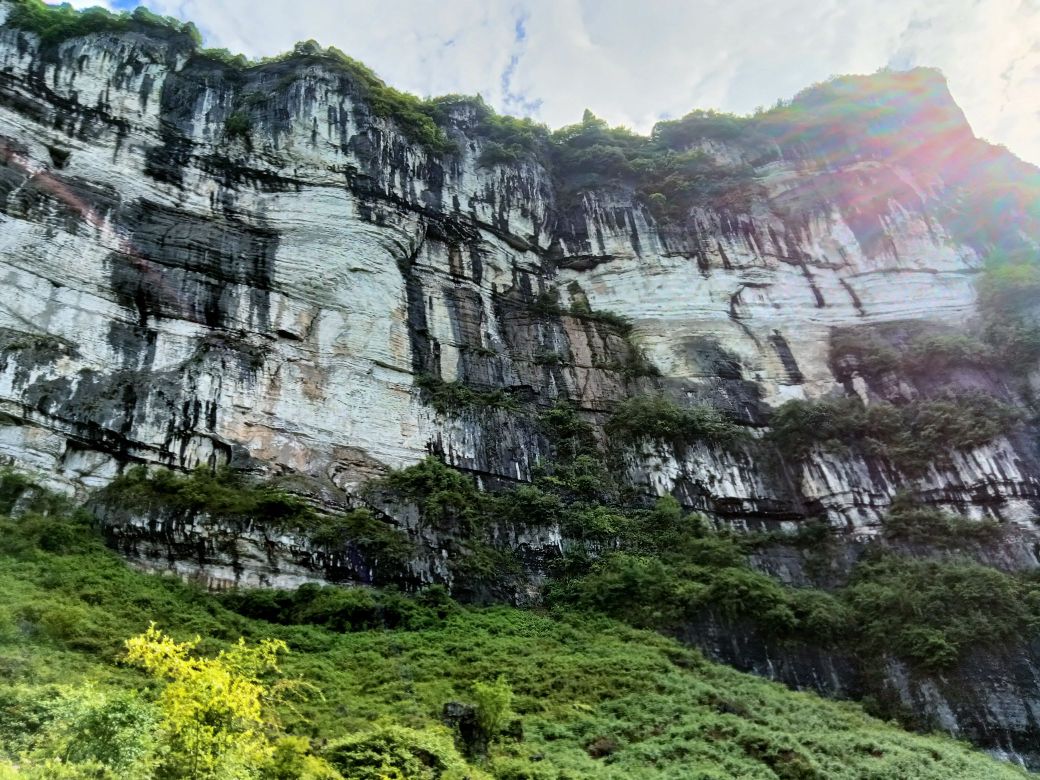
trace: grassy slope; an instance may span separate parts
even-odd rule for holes
[[[14,745],[20,723],[8,705],[14,687],[44,695],[47,686],[97,680],[104,686],[137,686],[145,681],[119,663],[122,639],[143,630],[152,619],[179,638],[201,633],[211,651],[233,637],[282,636],[294,650],[286,669],[316,684],[324,694],[285,716],[288,729],[327,739],[362,729],[381,716],[415,727],[435,723],[446,700],[469,700],[472,683],[505,674],[517,695],[513,708],[522,716],[525,740],[504,740],[494,747],[489,768],[499,778],[984,778],[1023,777],[1019,771],[945,738],[915,736],[864,715],[858,707],[796,692],[706,661],[673,641],[605,619],[530,612],[507,608],[456,609],[421,630],[377,629],[340,634],[314,626],[282,626],[242,617],[213,596],[173,580],[132,571],[88,531],[42,519],[0,520],[0,741]],[[585,748],[596,742],[617,747],[606,757],[592,759]]]

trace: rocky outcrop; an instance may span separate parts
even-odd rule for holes
[[[922,70],[894,78],[902,113],[853,132],[822,119],[805,137],[760,142],[693,137],[688,146],[750,179],[745,197],[696,203],[680,218],[664,215],[636,187],[563,181],[542,152],[489,163],[489,139],[465,104],[441,118],[448,151],[423,143],[407,125],[374,107],[363,79],[340,61],[305,46],[283,59],[242,69],[205,56],[184,33],[144,25],[52,42],[8,24],[0,31],[0,455],[37,473],[50,486],[82,494],[106,484],[129,464],[222,465],[295,478],[319,505],[353,505],[364,482],[435,453],[488,487],[527,481],[553,448],[538,414],[559,399],[573,400],[619,463],[626,482],[645,496],[668,494],[734,528],[793,530],[807,518],[824,518],[854,545],[872,535],[897,490],[977,518],[994,517],[1014,527],[1004,568],[1035,568],[1040,468],[1029,428],[969,451],[954,452],[912,477],[877,456],[816,450],[797,460],[760,444],[772,408],[786,400],[856,392],[868,400],[929,395],[926,378],[879,379],[830,360],[833,330],[909,321],[962,330],[977,316],[975,279],[987,253],[1009,242],[1036,247],[1040,231],[1026,206],[1038,191],[1038,171],[974,138],[938,74]],[[211,584],[290,585],[305,581],[371,582],[365,561],[316,549],[304,537],[254,524],[223,526],[204,517],[163,517],[112,511],[106,516],[112,541],[138,563],[201,577]],[[710,402],[753,432],[749,443],[678,448],[645,441],[606,441],[601,425],[619,399],[658,391],[682,402]],[[1037,729],[1035,652],[998,683],[967,670],[981,697],[1014,690],[1003,704],[934,705],[942,727],[1011,751]],[[778,668],[771,650],[690,637],[733,663],[801,685],[854,693],[857,686],[798,656]],[[450,580],[442,554],[451,539],[420,527],[407,508],[383,506],[380,515],[423,541],[407,576],[417,582]],[[499,542],[526,550],[531,585],[564,543],[557,527],[498,528]],[[993,370],[955,375],[948,382],[1023,405],[1030,382]],[[909,707],[939,700],[893,665],[885,674]],[[431,389],[457,382],[479,400],[464,409],[439,408]],[[765,555],[758,565],[796,582],[787,558]],[[986,707],[993,717],[967,726],[957,713]],[[495,391],[510,402],[481,406],[479,398]],[[983,194],[1003,198],[999,219]],[[629,330],[601,312],[628,317]],[[15,6],[0,0],[0,21]],[[990,740],[991,729],[1017,736]]]

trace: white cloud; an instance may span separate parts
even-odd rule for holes
[[[425,95],[452,92],[480,93],[499,109],[530,113],[553,126],[576,121],[586,106],[612,122],[646,130],[662,115],[678,116],[695,107],[747,112],[837,73],[871,72],[883,66],[932,65],[945,70],[953,92],[978,133],[1040,164],[1040,0],[948,0],[941,4],[926,0],[609,0],[301,0],[145,0],[154,11],[196,21],[210,44],[254,55],[275,54],[308,37],[339,47],[369,65],[394,86]]]

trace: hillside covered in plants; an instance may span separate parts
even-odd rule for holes
[[[697,650],[582,609],[521,610],[506,606],[464,607],[435,585],[416,592],[304,586],[294,591],[258,590],[213,594],[172,577],[135,572],[102,544],[88,513],[7,473],[1,481],[0,660],[6,672],[0,688],[1,777],[22,778],[409,778],[812,778],[913,777],[1013,778],[1027,775],[942,736],[917,737],[868,715],[858,705],[831,702],[710,663]],[[172,641],[190,642],[190,664],[177,665]],[[220,658],[223,668],[208,667],[205,660]]]

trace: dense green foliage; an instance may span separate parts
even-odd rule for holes
[[[244,474],[228,469],[213,471],[202,467],[187,475],[170,470],[148,471],[143,465],[128,470],[109,485],[103,495],[120,506],[131,509],[146,509],[158,506],[179,512],[206,513],[216,517],[237,517],[263,520],[277,526],[307,528],[318,524],[318,515],[303,499],[278,489],[271,484],[252,481]]]
[[[449,382],[430,374],[423,374],[416,377],[416,386],[420,389],[424,402],[430,405],[439,413],[445,415],[456,415],[469,409],[500,409],[514,411],[520,409],[520,403],[514,396],[501,389],[479,389],[458,381]]]
[[[580,561],[550,589],[550,601],[574,608],[602,612],[640,627],[677,631],[711,617],[737,621],[767,638],[803,641],[881,658],[889,654],[928,670],[955,665],[969,650],[985,647],[996,648],[1032,639],[1040,626],[1040,585],[1030,579],[969,562],[921,560],[879,551],[856,567],[850,584],[833,592],[784,586],[747,566],[746,539],[706,531],[703,524],[664,505],[641,517],[638,533],[629,535],[621,550],[591,562]],[[992,529],[950,519],[938,533],[963,535],[961,541],[978,538]],[[913,514],[903,505],[896,511],[906,522],[920,521],[925,509]],[[956,545],[958,537],[943,537],[941,545]],[[927,542],[938,529],[931,527]]]
[[[596,450],[591,430],[574,408],[561,403],[543,415],[543,426],[556,445],[556,460],[546,464],[534,484],[492,494],[481,493],[470,479],[432,459],[392,474],[385,482],[394,493],[420,506],[425,520],[474,538],[500,520],[524,527],[558,526],[571,543],[548,590],[549,602],[586,612],[600,612],[641,627],[675,631],[702,620],[719,618],[743,623],[768,638],[840,645],[883,653],[883,633],[892,634],[890,650],[908,662],[928,668],[950,665],[972,647],[997,646],[1012,635],[1022,642],[1033,636],[1039,605],[1025,598],[1035,587],[1023,579],[990,569],[979,580],[975,600],[954,600],[944,607],[942,626],[907,616],[898,625],[876,628],[886,607],[868,604],[863,592],[883,598],[902,589],[916,590],[922,570],[915,560],[890,554],[857,569],[853,584],[836,592],[788,587],[748,566],[747,554],[760,540],[712,531],[702,517],[684,514],[676,501],[668,496],[649,509],[626,504]],[[897,501],[885,525],[886,538],[945,548],[996,538],[1001,529],[991,522],[972,521],[916,506],[907,498]],[[975,564],[929,563],[931,576],[955,581]],[[975,610],[983,602],[1003,628],[991,635],[989,623],[975,620]],[[819,526],[810,526],[807,537],[815,550],[826,550],[826,531]],[[654,428],[635,413],[629,416],[638,432]],[[482,571],[487,582],[496,579],[493,566]],[[797,539],[777,538],[772,542],[797,543]],[[918,641],[923,632],[930,642]]]
[[[236,612],[247,617],[284,625],[313,625],[339,632],[358,631],[379,628],[418,630],[434,627],[459,608],[442,586],[430,586],[413,597],[396,591],[359,588],[324,587],[312,584],[305,584],[292,591],[264,589],[235,591],[222,595],[221,600],[224,605]]]
[[[350,546],[361,554],[369,565],[389,570],[403,566],[412,556],[413,546],[406,533],[379,519],[367,508],[359,508],[342,514],[328,515],[317,512],[303,499],[268,482],[261,482],[229,469],[212,470],[201,468],[186,475],[170,470],[155,470],[150,472],[143,467],[134,467],[115,480],[101,493],[101,499],[110,505],[124,509],[147,511],[159,509],[186,514],[205,514],[215,519],[261,522],[271,527],[300,531],[316,544],[334,550]]]
[[[442,127],[451,124],[453,120],[461,122],[468,134],[483,139],[483,146],[478,162],[483,168],[501,164],[514,164],[524,158],[543,159],[549,138],[549,132],[546,127],[529,118],[519,118],[496,113],[481,97],[452,94],[433,98],[426,102],[427,109],[436,123]]]
[[[942,329],[933,324],[921,322],[900,322],[889,325],[837,329],[831,333],[831,362],[839,375],[849,366],[867,376],[876,377],[891,372],[917,377],[941,377],[954,368],[971,367],[987,369],[1013,376],[1029,372],[1040,357],[1040,326],[1036,304],[1040,289],[1040,266],[1033,250],[1011,252],[994,251],[989,254],[977,282],[980,322],[971,324],[976,326],[976,332]]]
[[[757,191],[754,173],[750,166],[724,166],[704,151],[688,148],[682,133],[673,127],[668,131],[641,136],[625,128],[612,128],[587,110],[581,123],[557,129],[552,135],[553,149],[552,163],[562,202],[569,203],[586,190],[612,186],[633,187],[658,217],[667,220],[682,220],[691,208],[711,203],[714,208],[746,209]]]
[[[243,636],[251,643],[277,639],[288,644],[282,674],[300,679],[308,695],[281,707],[281,724],[286,731],[263,778],[329,777],[300,769],[311,750],[321,754],[346,777],[498,778],[502,779],[729,777],[764,778],[994,778],[1023,776],[1020,771],[943,738],[913,736],[866,716],[855,705],[823,701],[710,663],[668,639],[595,617],[459,607],[438,596],[410,605],[415,617],[395,628],[349,621],[337,625],[280,615],[276,623],[244,615],[250,594],[215,597],[173,579],[134,572],[104,548],[84,523],[54,514],[1,521],[0,538],[0,749],[3,759],[20,761],[22,778],[111,778],[132,776],[107,769],[134,752],[150,734],[149,719],[159,692],[137,669],[121,664],[122,639],[144,631],[152,619],[179,640],[204,635],[197,652],[210,657]],[[452,700],[484,705],[491,715],[513,712],[519,724],[491,742],[487,759],[466,758],[439,723],[443,704]],[[74,538],[63,550],[43,549],[41,539]],[[307,609],[303,595],[274,593],[271,597]],[[88,680],[93,700],[81,702]],[[320,602],[324,590],[308,594]]]
[[[915,475],[925,472],[932,462],[941,462],[951,452],[980,446],[1013,429],[1022,416],[1017,409],[981,393],[963,393],[915,400],[899,406],[881,401],[865,405],[856,397],[827,398],[810,401],[795,400],[786,402],[777,409],[771,420],[771,438],[785,454],[798,457],[805,454],[814,446],[835,450],[857,447],[867,454],[886,458],[908,474]]]
[[[838,329],[832,333],[830,343],[831,362],[840,375],[843,362],[851,361],[859,372],[872,377],[891,372],[912,376],[937,376],[953,368],[966,366],[986,368],[998,365],[1002,362],[991,344],[965,332],[931,329],[927,323],[900,323],[897,327],[906,333],[890,334],[882,327]]]
[[[889,654],[917,661],[928,667],[938,668],[954,663],[967,651],[981,646],[1000,647],[1020,641],[1025,636],[1032,636],[1040,625],[1040,590],[1036,583],[971,562],[953,563],[888,556],[859,565],[852,582],[841,595],[854,617],[858,646],[880,654]]]
[[[1023,252],[1006,253],[995,252],[989,256],[978,283],[979,304],[985,340],[990,343],[1001,364],[1011,371],[1031,371],[1040,357],[1040,320],[1036,306],[1040,289],[1040,265],[1033,249]]]
[[[243,112],[235,112],[230,115],[225,123],[225,131],[228,137],[241,140],[247,143],[249,142],[252,125],[249,116]]]
[[[713,407],[702,405],[683,407],[664,395],[651,396],[636,396],[625,399],[616,406],[606,426],[607,432],[623,441],[629,441],[646,438],[664,441],[680,446],[699,440],[721,443],[730,442],[740,438],[743,432],[741,428],[730,421],[719,411]]]
[[[996,541],[1002,533],[1002,525],[991,519],[974,520],[920,504],[904,493],[894,498],[883,526],[884,535],[889,539],[943,547],[957,547],[971,541],[983,543]]]
[[[92,7],[78,12],[70,4],[49,5],[40,0],[12,0],[13,7],[4,24],[32,32],[38,35],[44,45],[53,45],[73,37],[97,33],[117,33],[140,29],[183,34],[196,44],[201,44],[201,37],[193,23],[181,23],[175,18],[156,15],[143,6],[137,7],[131,12],[114,13],[100,7]]]

